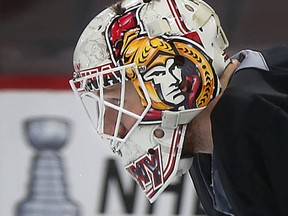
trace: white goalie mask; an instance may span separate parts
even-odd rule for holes
[[[122,159],[126,169],[137,183],[146,195],[150,202],[154,202],[176,175],[185,173],[191,166],[192,158],[181,158],[185,132],[188,123],[214,98],[220,93],[221,89],[218,77],[230,61],[225,53],[228,43],[217,16],[212,8],[204,2],[199,0],[154,0],[145,3],[141,0],[128,0],[106,9],[91,21],[80,37],[74,53],[74,76],[70,83],[73,90],[84,106],[95,129],[100,142],[107,143]]]

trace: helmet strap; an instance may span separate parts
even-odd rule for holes
[[[162,111],[162,121],[161,126],[164,127],[171,128],[175,128],[179,125],[184,125],[190,123],[190,121],[204,109],[206,108],[204,107],[200,107],[202,108],[193,109],[178,111],[167,111],[169,110]]]

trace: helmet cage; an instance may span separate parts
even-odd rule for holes
[[[135,63],[127,65],[105,70],[98,72],[94,68],[87,70],[78,72],[74,72],[74,78],[70,80],[70,84],[73,91],[82,104],[94,128],[99,136],[104,142],[109,144],[113,152],[118,152],[129,137],[134,132],[135,128],[139,125],[151,106],[151,101],[139,71]],[[147,104],[142,113],[138,114],[125,108],[125,96],[127,81],[126,74],[127,70],[133,70],[136,78],[139,82],[139,84],[143,92],[144,99],[146,100]],[[104,129],[105,127],[105,114],[110,114],[106,112],[109,109],[115,110],[117,114],[115,121],[114,129],[112,134],[105,133]],[[127,134],[123,137],[119,137],[119,129],[121,121],[124,115],[126,115],[134,119],[135,122]],[[105,90],[117,85],[119,85],[120,95],[119,100],[115,101],[107,100],[105,93]],[[115,79],[111,79],[112,76]]]

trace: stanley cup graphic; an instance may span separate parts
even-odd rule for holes
[[[25,121],[24,128],[28,140],[36,151],[36,153],[33,159],[30,176],[30,182],[26,198],[17,205],[17,216],[80,216],[79,208],[69,197],[65,180],[63,165],[59,150],[65,145],[70,132],[70,125],[65,119],[53,118],[36,118]]]

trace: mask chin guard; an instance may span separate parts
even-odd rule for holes
[[[162,116],[162,124],[138,125],[125,144],[121,149],[122,155],[122,159],[126,169],[132,177],[138,184],[143,191],[150,202],[153,203],[171,182],[176,176],[181,176],[187,172],[191,166],[193,161],[193,157],[181,158],[182,151],[187,124],[200,112],[206,107],[196,109],[179,111],[178,112],[168,111],[163,111]],[[155,136],[155,130],[159,130],[163,132],[163,136]]]

